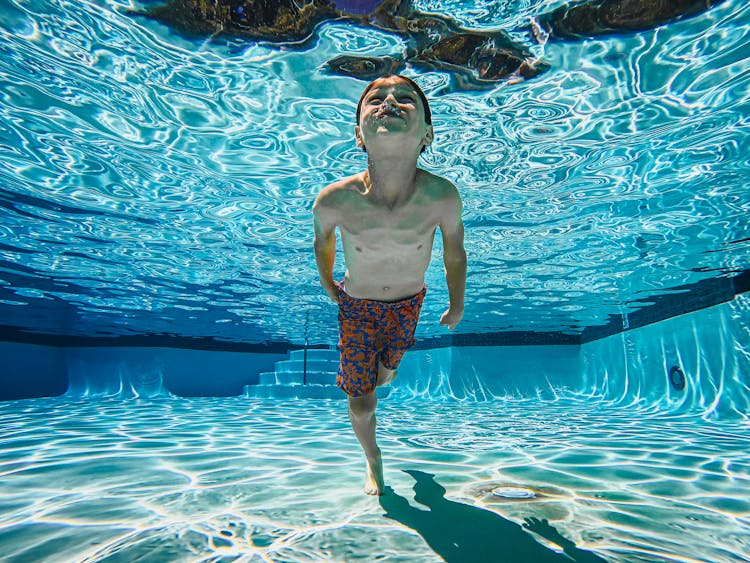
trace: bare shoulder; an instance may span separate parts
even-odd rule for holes
[[[355,174],[330,184],[321,190],[315,200],[313,208],[315,212],[336,210],[345,205],[346,201],[350,199],[351,192],[356,190],[361,184],[361,178],[360,174]]]
[[[460,204],[460,195],[455,185],[447,179],[427,171],[420,169],[420,177],[422,182],[422,188],[423,192],[428,198],[436,203],[451,205]]]

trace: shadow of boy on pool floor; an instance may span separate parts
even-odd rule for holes
[[[447,490],[434,480],[434,475],[416,470],[404,470],[416,480],[413,487],[416,501],[430,509],[426,510],[410,505],[407,499],[397,494],[391,487],[387,487],[384,495],[378,498],[385,512],[385,517],[396,520],[418,532],[435,552],[447,562],[490,561],[501,561],[505,563],[557,563],[574,561],[578,563],[607,563],[605,559],[591,552],[577,548],[573,542],[563,537],[545,520],[527,518],[523,527],[494,512],[444,498]],[[565,556],[549,549],[537,542],[527,530],[533,531],[563,548]]]

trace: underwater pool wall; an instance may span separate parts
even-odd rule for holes
[[[242,394],[243,386],[258,383],[258,372],[272,370],[275,362],[286,358],[285,354],[179,349],[171,348],[103,347],[67,348],[65,354],[69,383],[67,394],[72,397],[95,396],[151,397],[172,394],[180,396],[236,396]]]
[[[71,398],[90,397],[150,397],[171,395],[186,396],[234,396],[242,394],[242,386],[257,383],[260,371],[272,370],[275,362],[286,358],[286,354],[198,350],[152,347],[62,347],[17,343],[0,342],[0,354],[4,361],[0,369],[0,400],[6,400],[65,395]]]
[[[707,418],[747,418],[750,411],[750,294],[745,293],[728,302],[579,345],[450,346],[411,350],[404,359],[390,397],[441,400],[484,401],[502,397],[530,397],[553,398],[559,393],[570,391],[619,403],[647,403],[657,409],[700,414]],[[242,386],[258,383],[260,372],[273,371],[275,362],[288,358],[286,353],[201,350],[162,347],[60,346],[0,342],[0,400],[66,395],[70,397],[151,397],[171,394],[181,396],[233,396],[242,394]],[[669,379],[676,367],[685,387],[678,390]]]
[[[0,342],[0,357],[3,361],[0,365],[0,400],[8,400],[55,396],[65,393],[68,386],[68,379],[63,349],[51,346],[10,342]]]
[[[620,403],[644,402],[662,410],[699,413],[706,418],[714,419],[747,418],[750,414],[750,294],[745,293],[726,303],[583,344],[580,350],[582,366],[581,392]]]
[[[528,397],[553,398],[560,388],[579,388],[581,367],[579,347],[574,345],[529,345],[525,346],[453,346],[428,350],[413,350],[406,354],[399,368],[399,374],[391,396],[395,398],[422,398],[436,400],[492,400],[498,397]]]

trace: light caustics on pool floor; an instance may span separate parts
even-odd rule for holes
[[[364,461],[347,421],[344,401],[288,402],[222,398],[137,400],[93,400],[41,399],[0,404],[0,543],[5,561],[51,560],[80,561],[440,561],[471,560],[472,555],[511,561],[565,561],[553,539],[567,538],[576,545],[579,561],[639,562],[674,561],[714,563],[748,561],[750,539],[750,433],[747,423],[714,422],[568,397],[552,401],[517,399],[487,403],[408,402],[380,401],[377,430],[391,492],[381,500],[363,495]],[[544,538],[520,525],[529,517],[548,520]]]

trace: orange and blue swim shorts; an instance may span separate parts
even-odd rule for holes
[[[387,369],[396,370],[406,351],[414,345],[414,334],[427,287],[412,297],[398,302],[387,302],[355,298],[346,294],[342,284],[338,284],[339,310],[338,314],[340,362],[336,383],[349,396],[356,397],[372,393],[376,388],[378,372],[378,363],[382,363]]]

